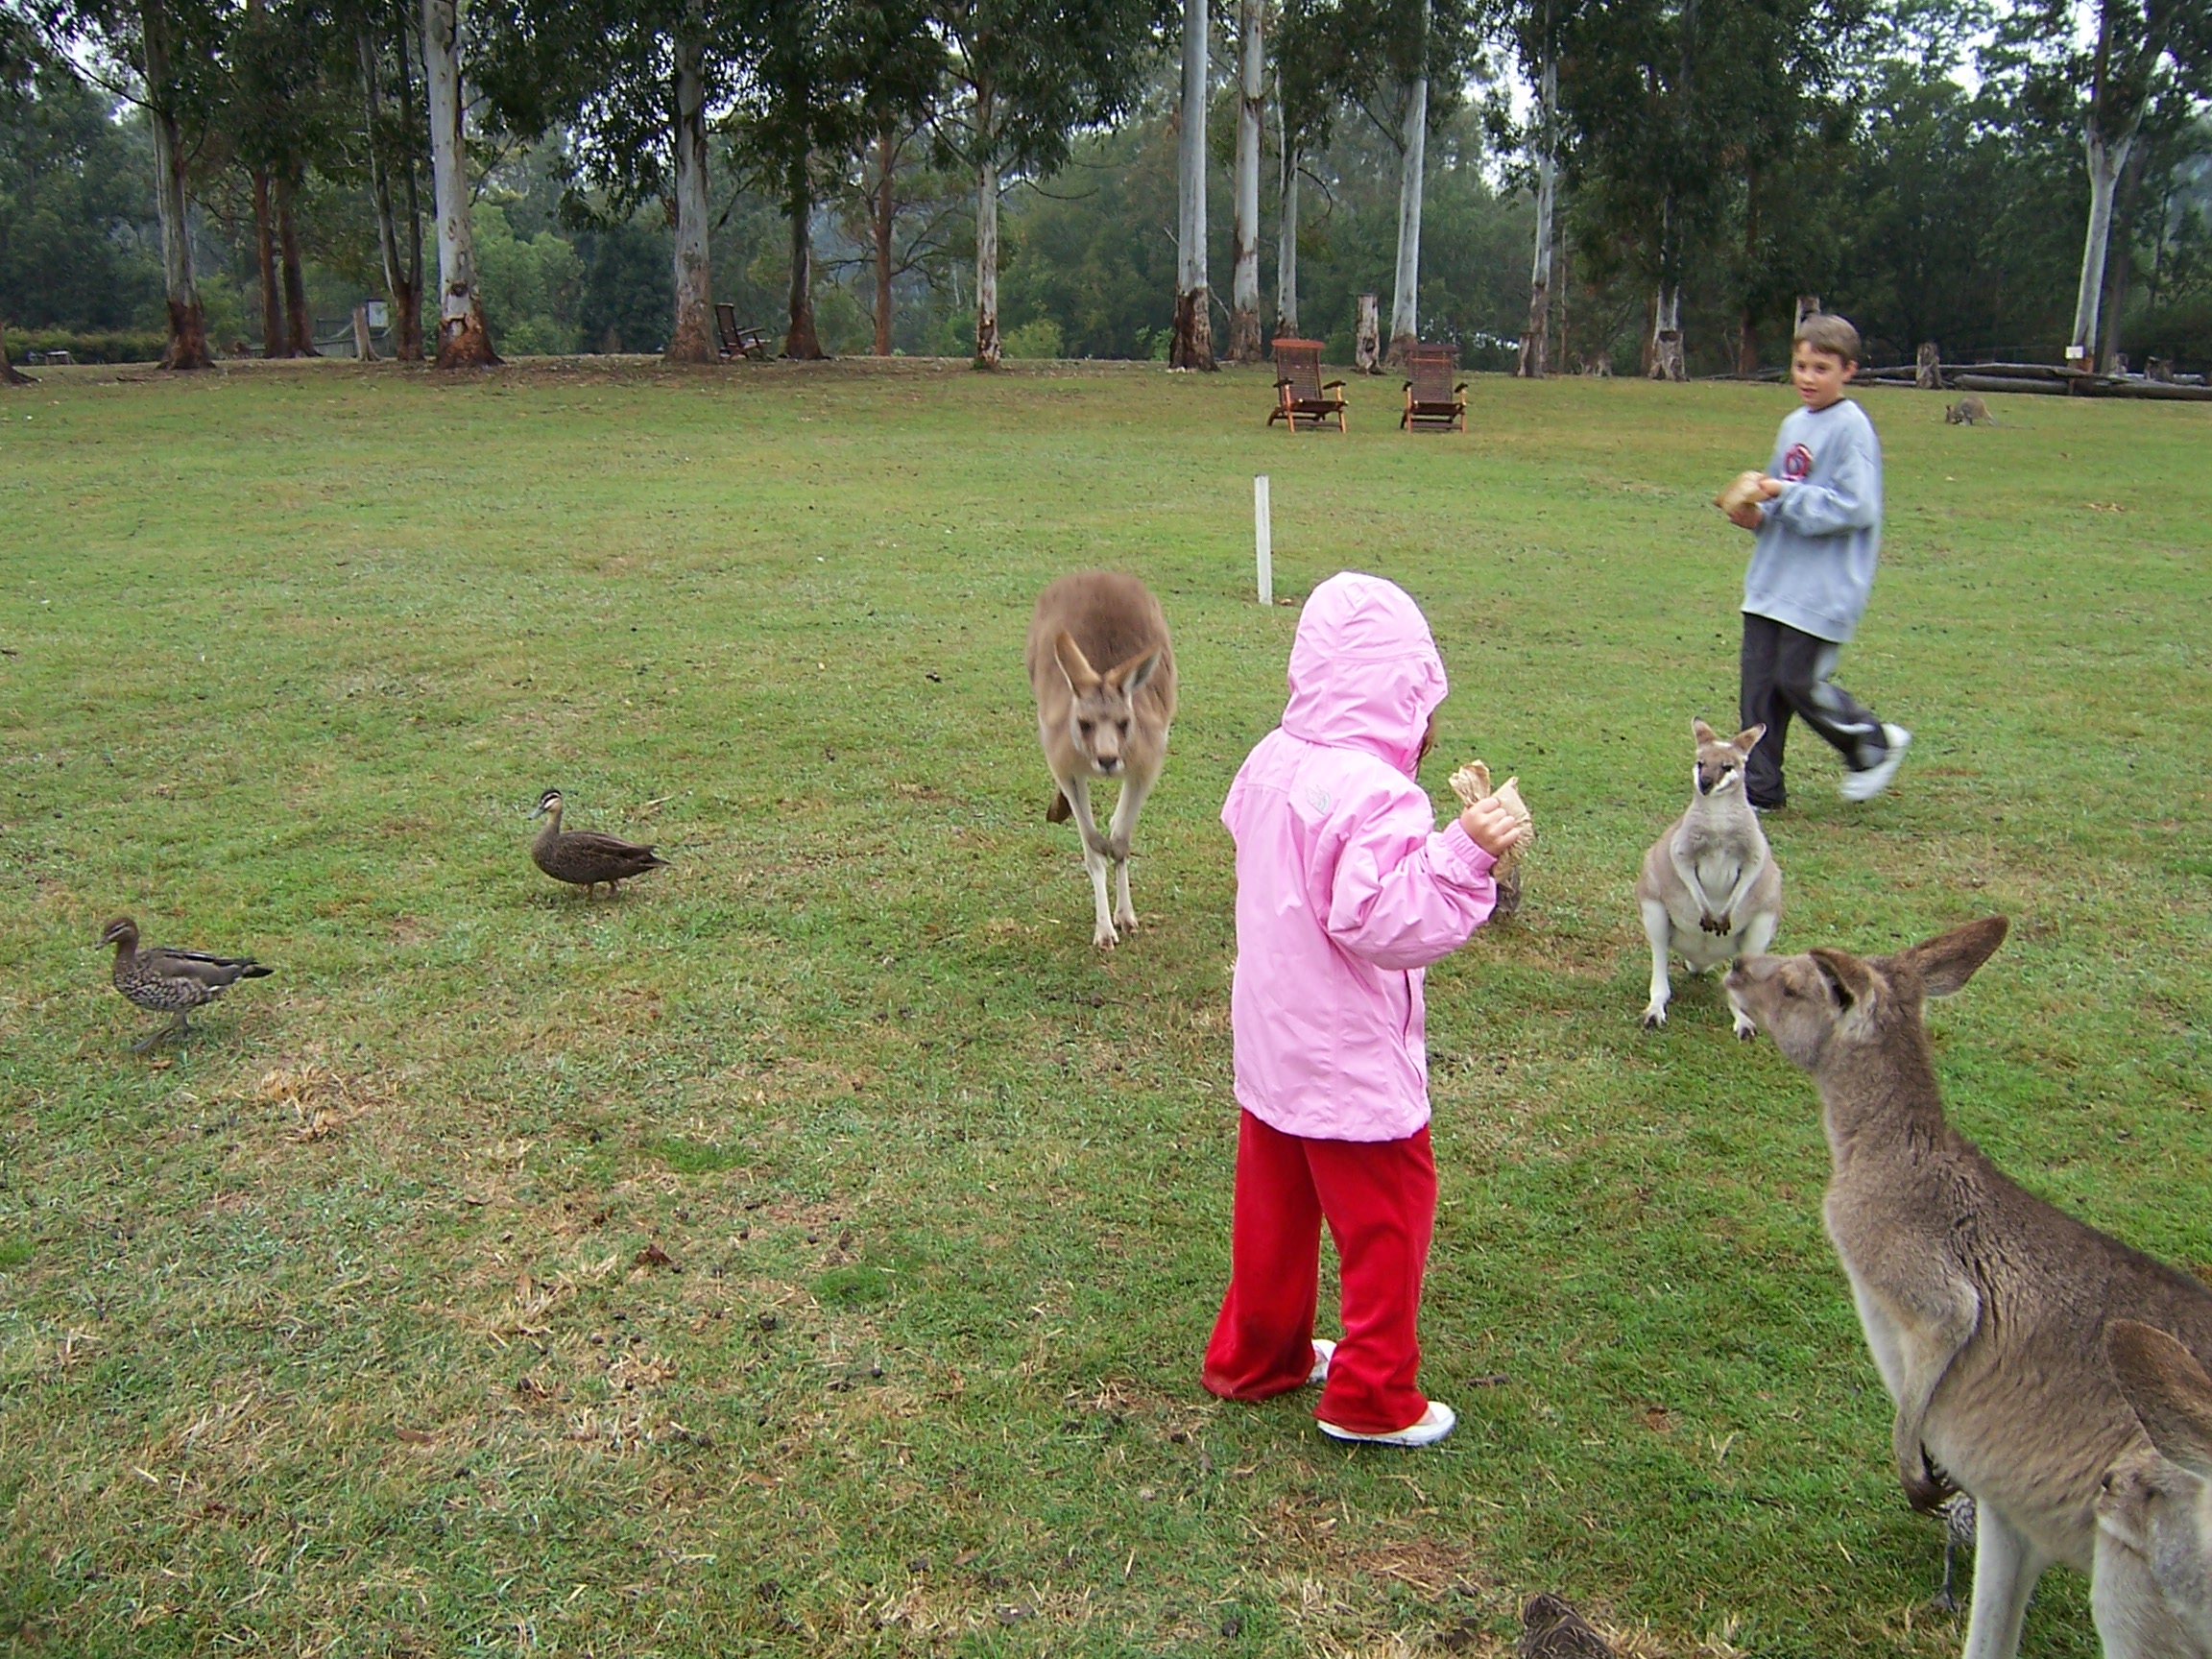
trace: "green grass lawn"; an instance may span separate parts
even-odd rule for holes
[[[1952,1654],[1964,1622],[1928,1611],[1940,1545],[1888,1474],[1888,1410],[1817,1217],[1827,1161],[1811,1086],[1766,1044],[1736,1046],[1716,988],[1687,981],[1662,1034],[1638,1030],[1647,962],[1629,890],[1642,850],[1686,797],[1692,714],[1732,720],[1743,538],[1707,502],[1728,474],[1765,461],[1786,390],[1478,378],[1466,436],[1400,438],[1396,380],[1356,384],[1350,438],[1265,430],[1265,373],[845,364],[683,373],[528,366],[466,380],[326,366],[193,378],[60,370],[0,410],[0,1649],[29,1653],[1503,1653],[1526,1593],[1557,1590],[1661,1655]],[[1774,847],[1789,879],[1780,946],[1884,950],[1992,909],[2016,919],[2003,952],[1933,1020],[1953,1117],[2028,1186],[2140,1246],[2205,1272],[2212,771],[2212,410],[2185,405],[2002,398],[1994,431],[1945,427],[1936,396],[1865,394],[1889,459],[1884,574],[1840,679],[1918,739],[1893,797],[1844,807],[1834,757],[1800,730]],[[1214,816],[1237,763],[1278,716],[1295,609],[1252,604],[1251,476],[1271,474],[1279,593],[1355,566],[1399,579],[1425,604],[1455,683],[1430,786],[1472,755],[1520,778],[1542,825],[1524,913],[1431,974],[1431,1066],[1442,1199],[1425,1316],[1425,1382],[1463,1422],[1433,1454],[1361,1454],[1320,1438],[1307,1400],[1224,1406],[1196,1382],[1225,1269],[1236,1112],[1230,1094],[1231,848]],[[1052,574],[1096,563],[1142,573],[1175,628],[1183,710],[1134,867],[1142,933],[1099,955],[1072,830],[1052,826],[1020,654],[1031,600]],[[129,1052],[156,1022],[109,991],[100,926],[126,911],[156,941],[258,953],[278,976],[239,986],[185,1046]],[[659,840],[675,867],[592,903],[531,868],[524,812],[557,783],[576,824]],[[2093,1654],[2084,1581],[2055,1571],[2029,1617],[2028,1655]]]

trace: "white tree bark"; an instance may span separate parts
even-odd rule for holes
[[[1178,250],[1178,279],[1169,363],[1176,368],[1211,370],[1214,365],[1211,343],[1210,297],[1207,269],[1206,122],[1210,42],[1207,0],[1184,0],[1183,81],[1180,115]]]
[[[976,326],[975,362],[980,366],[996,369],[1001,360],[998,309],[997,270],[998,236],[998,170],[996,162],[987,160],[979,167],[976,216]]]
[[[2096,356],[2098,325],[2117,181],[2135,139],[2135,122],[2118,139],[2109,139],[2099,130],[2094,112],[2084,125],[2084,140],[2090,185],[2090,207],[2069,359],[2086,368],[2092,366]]]
[[[1678,382],[1687,379],[1679,318],[1680,285],[1663,278],[1657,291],[1652,344],[1652,378]]]
[[[433,178],[441,278],[438,368],[497,363],[484,316],[474,267],[470,204],[463,135],[459,0],[422,0],[423,47],[433,157]]]
[[[195,370],[212,366],[192,256],[181,137],[172,102],[170,21],[161,0],[142,0],[140,15],[149,122],[153,141],[169,336],[161,366],[177,370]]]
[[[690,0],[674,39],[675,99],[673,140],[675,156],[674,328],[665,355],[668,361],[712,363],[719,360],[712,311],[709,250],[708,156],[704,124],[706,28],[702,0]]]
[[[1260,180],[1263,111],[1264,0],[1238,0],[1239,97],[1237,141],[1231,356],[1238,362],[1258,362],[1263,354],[1259,276]]]
[[[1289,141],[1286,118],[1283,113],[1279,90],[1278,103],[1279,132],[1279,228],[1277,333],[1294,336],[1298,333],[1297,244],[1299,217],[1299,166]]]
[[[1408,83],[1403,138],[1397,252],[1388,352],[1390,361],[1398,361],[1418,339],[1417,308],[1428,88],[1427,77],[1421,74]]]
[[[1539,96],[1540,148],[1537,159],[1536,224],[1528,316],[1521,345],[1518,373],[1525,377],[1545,377],[1549,372],[1550,309],[1552,274],[1556,183],[1555,116],[1557,74],[1555,58],[1549,38],[1550,11],[1547,7],[1547,30]]]

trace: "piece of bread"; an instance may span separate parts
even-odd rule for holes
[[[1511,866],[1533,839],[1532,815],[1519,792],[1517,776],[1493,789],[1489,771],[1482,759],[1477,758],[1453,774],[1449,781],[1455,792],[1466,807],[1495,794],[1497,800],[1527,831],[1522,840],[1498,862],[1501,868]]]
[[[1715,498],[1715,505],[1731,516],[1744,507],[1759,503],[1767,498],[1762,488],[1762,474],[1754,469],[1738,474]]]

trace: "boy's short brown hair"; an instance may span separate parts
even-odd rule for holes
[[[1856,365],[1860,358],[1861,339],[1854,325],[1843,316],[1823,312],[1814,312],[1807,315],[1799,324],[1793,335],[1793,344],[1802,343],[1820,352],[1835,356],[1845,364]]]

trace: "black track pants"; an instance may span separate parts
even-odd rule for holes
[[[1863,770],[1879,763],[1888,752],[1879,717],[1829,679],[1840,655],[1840,646],[1767,617],[1744,613],[1742,650],[1740,713],[1743,728],[1763,723],[1767,727],[1746,767],[1747,797],[1755,806],[1779,807],[1786,801],[1783,765],[1788,728],[1794,713],[1840,754],[1850,770]]]

